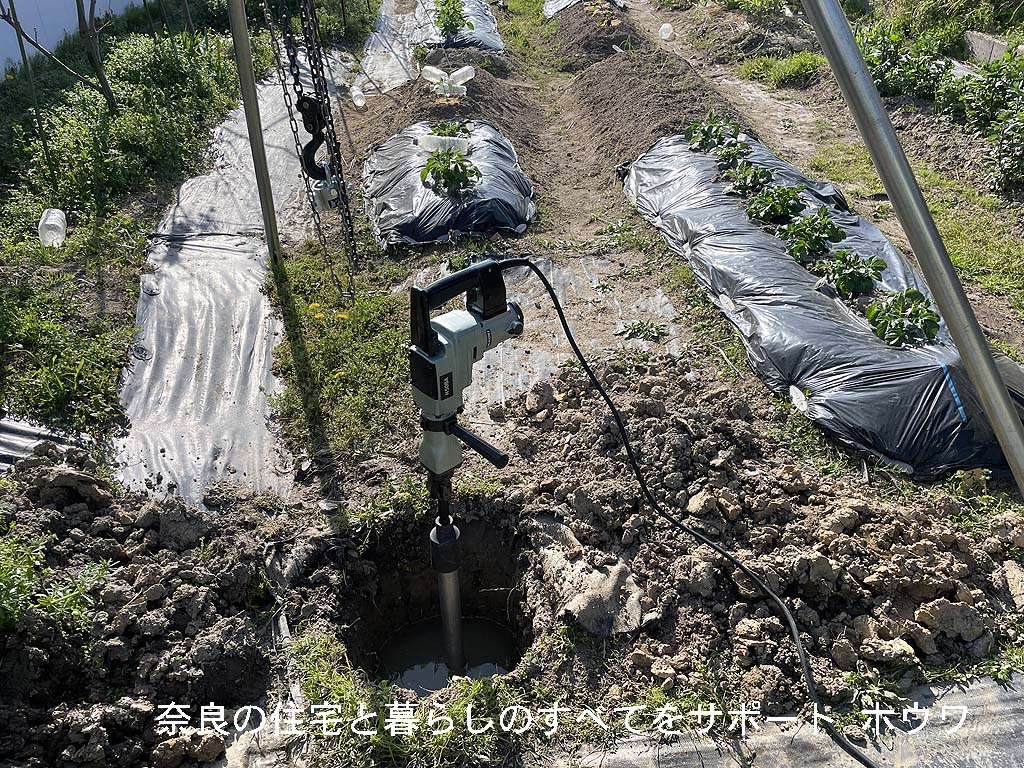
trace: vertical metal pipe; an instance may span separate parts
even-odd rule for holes
[[[959,350],[966,371],[977,390],[983,406],[1019,488],[1024,494],[1024,429],[994,362],[986,339],[972,309],[878,92],[839,0],[803,0],[803,6],[842,91],[939,309]]]
[[[35,88],[34,75],[30,59],[27,54],[23,37],[23,31],[17,13],[14,0],[9,0],[8,7],[18,43],[20,55],[29,86],[30,96],[33,107],[34,120],[43,152],[45,162],[50,175],[52,198],[51,203],[56,206],[56,197],[58,193],[58,183],[57,172],[50,153],[49,140],[45,130]]]
[[[276,218],[272,187],[267,163],[251,48],[245,10],[244,0],[228,0],[228,11],[243,104],[264,225],[265,236],[272,261],[279,264],[281,258],[281,248]]]
[[[442,622],[442,628],[444,636],[446,662],[451,673],[462,674],[465,670],[465,660],[463,643],[462,626],[461,595],[459,577],[459,570],[445,573],[438,573],[438,584]]]

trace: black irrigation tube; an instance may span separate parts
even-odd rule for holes
[[[753,582],[762,593],[772,601],[786,622],[798,654],[802,675],[808,690],[808,695],[817,710],[824,708],[818,695],[814,678],[796,620],[786,604],[762,579],[738,558],[721,545],[664,510],[650,489],[629,438],[626,425],[618,409],[585,358],[574,337],[554,288],[538,266],[528,256],[503,260],[500,264],[503,270],[518,267],[525,267],[531,270],[542,283],[552,302],[567,340],[574,354],[608,408],[618,428],[628,461],[644,496],[654,511],[669,524],[711,548],[731,563]],[[878,768],[877,764],[855,746],[826,719],[823,726],[833,742],[864,768]]]

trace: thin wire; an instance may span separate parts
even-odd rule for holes
[[[618,428],[629,463],[645,498],[656,513],[670,524],[711,548],[735,566],[755,584],[759,590],[771,600],[785,619],[796,647],[802,672],[808,691],[809,698],[817,710],[823,709],[805,648],[795,619],[783,600],[756,574],[746,565],[722,546],[663,509],[649,488],[630,441],[625,423],[618,409],[585,358],[572,333],[555,290],[540,268],[530,258],[512,258],[499,262],[503,270],[521,266],[527,267],[538,277],[551,299],[563,331],[574,354],[609,409]],[[855,746],[826,719],[823,724],[825,731],[839,747],[865,768],[880,768],[877,764]]]

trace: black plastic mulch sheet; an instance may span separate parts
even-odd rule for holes
[[[787,254],[784,242],[750,222],[745,212],[746,200],[726,194],[712,155],[690,151],[685,137],[675,136],[659,140],[647,153],[623,170],[625,195],[661,233],[671,248],[685,257],[714,302],[740,333],[752,368],[773,390],[789,395],[798,409],[840,442],[914,474],[929,476],[963,468],[1005,468],[1002,454],[944,323],[935,342],[912,348],[895,348],[876,337],[865,318],[827,290],[815,289],[818,279]],[[740,137],[752,146],[751,162],[774,170],[776,185],[805,187],[806,216],[822,205],[849,236],[831,249],[852,249],[864,257],[877,256],[886,262],[881,288],[892,293],[913,287],[930,296],[923,279],[878,229],[851,211],[841,192],[830,184],[813,182],[754,139]],[[1024,410],[1024,370],[1002,355],[997,361],[1019,411]]]
[[[429,47],[443,45],[450,47],[473,47],[498,52],[504,51],[504,47],[498,29],[496,20],[486,0],[463,0],[463,14],[469,23],[450,39],[446,39],[435,23],[436,7],[435,0],[418,0],[415,11],[416,21],[416,30],[412,45],[422,44]]]
[[[522,233],[536,214],[533,186],[519,166],[516,153],[510,142],[490,123],[483,121],[466,122],[470,135],[470,151],[468,157],[481,173],[481,177],[469,191],[458,197],[441,196],[423,185],[420,175],[431,153],[420,147],[416,140],[430,133],[430,122],[416,123],[387,140],[373,151],[363,165],[363,190],[368,214],[380,243],[385,247],[398,244],[418,245],[452,239],[464,234],[487,234],[501,229]]]

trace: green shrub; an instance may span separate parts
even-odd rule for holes
[[[992,159],[995,180],[999,187],[1008,191],[1024,187],[1024,110],[1018,109],[1006,114],[999,124],[995,140],[995,148]]]
[[[435,0],[435,23],[443,35],[447,38],[455,37],[463,28],[473,29],[472,23],[466,18],[462,0]]]
[[[811,263],[827,251],[829,242],[839,242],[847,237],[845,231],[833,222],[826,208],[822,206],[812,215],[799,218],[778,230],[778,236],[787,243],[787,251],[794,259],[803,264]]]
[[[907,46],[900,35],[878,26],[859,30],[857,36],[869,70],[882,96],[909,96],[932,99],[948,78],[952,63],[928,48]]]
[[[801,213],[807,207],[799,195],[806,187],[785,187],[773,186],[764,189],[751,199],[746,209],[747,214],[752,220],[768,224],[782,224],[788,222]]]
[[[781,58],[775,57],[760,57],[748,60],[740,66],[739,73],[742,77],[767,84],[774,88],[781,87],[805,87],[817,82],[828,69],[827,60],[821,54],[805,51]]]
[[[872,302],[866,310],[866,316],[876,335],[891,346],[902,347],[933,341],[938,334],[940,319],[938,314],[932,310],[930,300],[914,288],[903,292],[892,294],[884,299]]]
[[[764,17],[777,16],[782,14],[785,6],[784,0],[722,0],[722,4],[727,8],[741,11],[757,17]]]

